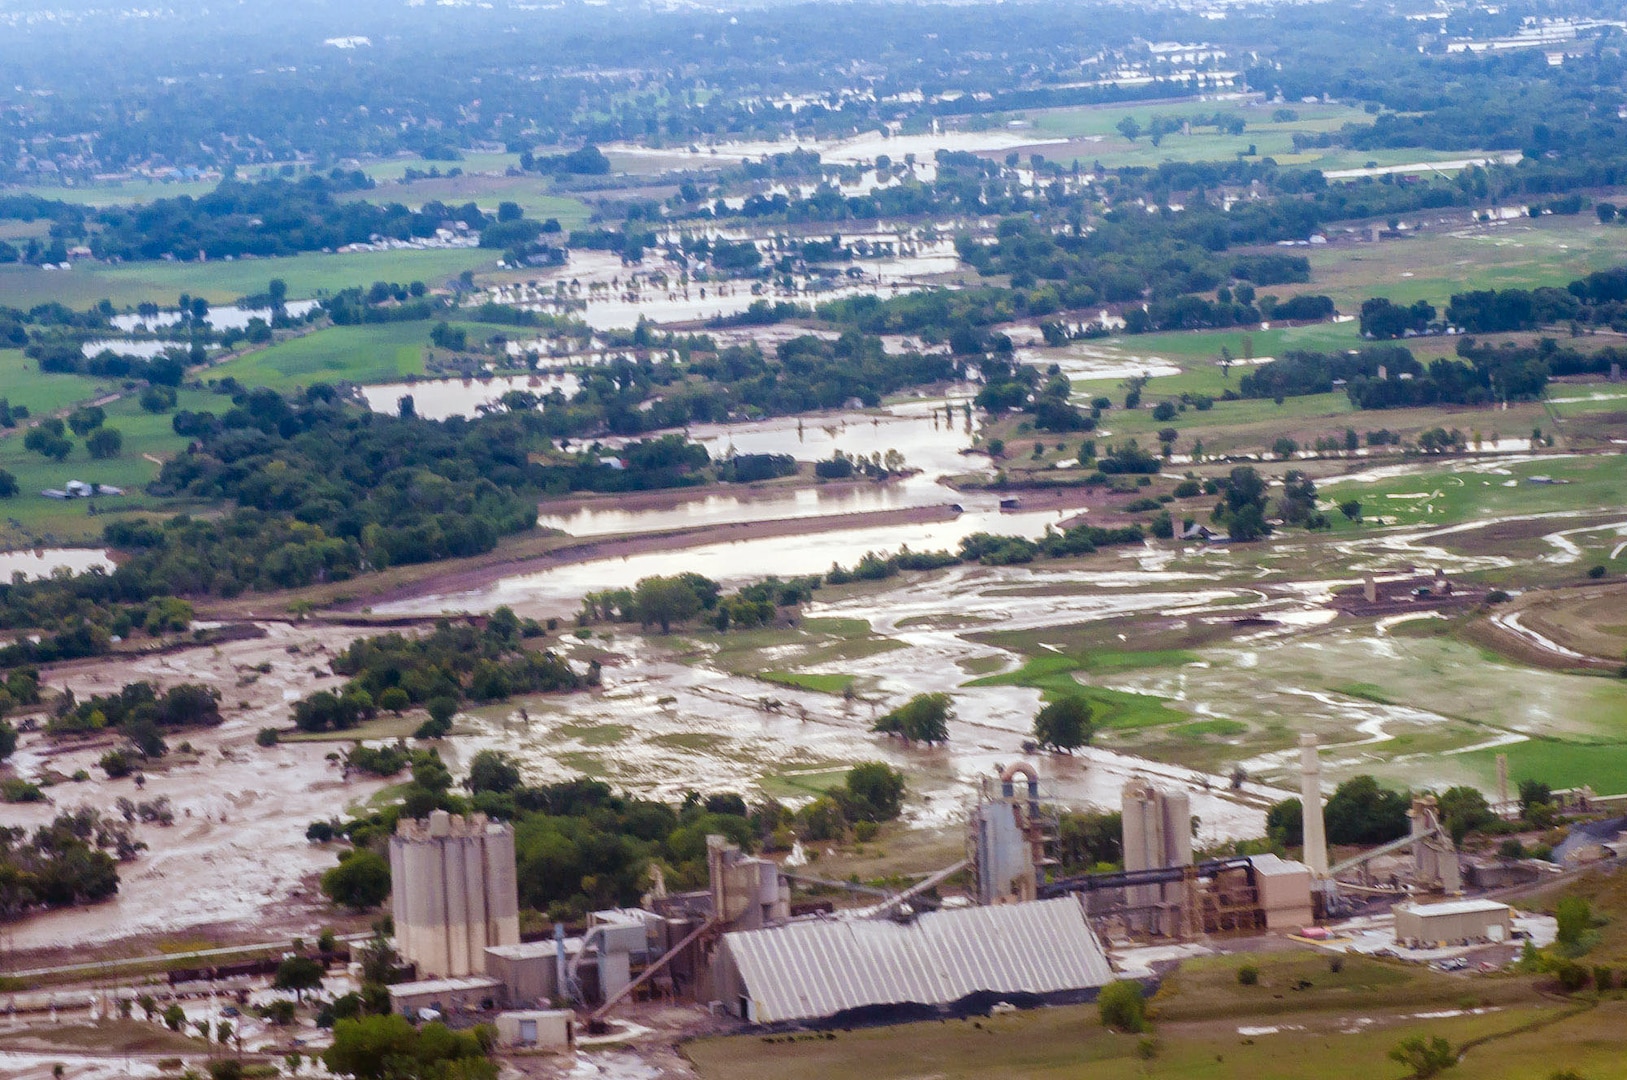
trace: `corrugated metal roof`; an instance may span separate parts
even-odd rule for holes
[[[921,915],[909,923],[833,919],[791,923],[781,927],[725,934],[726,947],[741,975],[759,1023],[822,1018],[856,1007],[906,1003],[949,1004],[978,991],[1045,994],[1103,986],[1115,977],[1077,899],[1064,897],[1027,903],[940,911]]]

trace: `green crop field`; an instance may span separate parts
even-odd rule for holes
[[[209,370],[208,378],[232,377],[246,385],[266,386],[281,390],[323,382],[347,381],[358,383],[388,382],[424,372],[424,351],[428,347],[429,323],[418,321],[410,322],[327,327],[230,361]]]

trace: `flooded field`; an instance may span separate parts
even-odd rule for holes
[[[341,683],[328,669],[329,655],[355,634],[343,629],[266,624],[267,637],[166,655],[65,668],[53,673],[52,682],[81,696],[115,693],[124,683],[145,679],[166,687],[191,681],[219,689],[225,722],[217,728],[168,733],[171,752],[141,778],[106,779],[95,763],[113,743],[108,739],[52,745],[41,733],[25,734],[10,762],[18,775],[33,780],[53,773],[62,780],[47,789],[51,802],[6,806],[6,823],[30,828],[48,822],[60,810],[85,805],[112,813],[115,798],[168,799],[177,817],[174,825],[137,824],[136,837],[151,848],[122,869],[118,897],[107,903],[49,913],[7,928],[7,948],[19,950],[82,945],[209,924],[288,927],[298,932],[319,928],[322,914],[314,904],[290,904],[290,897],[309,891],[309,877],[334,865],[333,853],[304,839],[306,823],[338,814],[375,793],[383,782],[357,775],[345,780],[328,756],[332,743],[285,743],[268,749],[254,745],[260,727],[287,725],[291,702],[311,692]],[[95,778],[75,784],[66,778],[82,768]],[[193,747],[191,755],[177,747],[185,741]]]
[[[76,548],[50,548],[4,552],[0,552],[0,581],[10,581],[19,573],[26,579],[36,579],[50,576],[60,568],[75,574],[84,573],[94,569],[112,571],[113,564],[106,549]]]
[[[269,308],[246,309],[233,305],[210,307],[203,321],[217,330],[246,329],[251,320],[257,318],[269,323],[273,313]],[[114,327],[125,332],[150,331],[179,324],[182,320],[182,314],[176,309],[165,309],[154,315],[123,315],[114,317],[110,322]],[[319,306],[319,300],[290,300],[283,307],[289,318],[301,319]]]
[[[494,376],[464,379],[426,379],[364,386],[359,390],[369,406],[375,412],[394,414],[398,411],[400,399],[407,396],[412,397],[416,414],[429,420],[443,420],[453,416],[473,417],[481,406],[494,404],[510,391],[525,391],[544,397],[557,390],[568,398],[579,390],[579,382],[573,374],[555,372],[535,375]]]

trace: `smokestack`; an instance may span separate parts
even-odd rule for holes
[[[1328,869],[1327,850],[1321,796],[1320,768],[1316,735],[1303,733],[1300,737],[1302,783],[1303,858],[1314,878],[1326,877]]]

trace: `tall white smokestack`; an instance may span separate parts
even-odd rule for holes
[[[1301,734],[1300,739],[1302,793],[1303,857],[1314,878],[1326,877],[1328,870],[1327,847],[1321,797],[1320,768],[1317,739],[1314,734]]]

